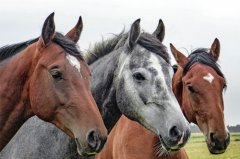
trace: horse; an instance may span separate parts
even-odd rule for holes
[[[178,141],[180,136],[183,146],[189,137],[189,126],[172,91],[171,85],[171,81],[173,73],[169,60],[169,56],[165,46],[160,42],[164,37],[165,32],[162,23],[159,24],[153,35],[145,32],[141,32],[140,27],[140,18],[131,25],[130,31],[126,32],[123,31],[109,39],[96,43],[94,47],[87,51],[85,58],[90,67],[91,73],[91,90],[103,118],[105,125],[110,133],[113,127],[121,116],[123,114],[128,118],[137,122],[142,125],[161,138],[166,144],[168,148],[175,149],[179,148]],[[40,120],[35,119],[24,125],[25,128],[16,135],[16,141],[12,140],[10,144],[0,156],[6,159],[11,158],[15,156],[19,159],[24,158],[39,158],[39,155],[52,159],[65,158],[82,158],[77,155],[73,141],[68,138],[63,134],[51,127],[46,123],[41,122]],[[26,135],[24,132],[28,126],[37,129],[36,125],[41,125],[46,131],[40,133],[32,132],[28,135],[28,140],[24,142],[16,142],[20,139],[24,139]],[[54,145],[60,145],[57,147],[47,146],[46,140],[51,140]],[[64,145],[69,144],[69,147],[63,149],[62,142],[65,141]],[[167,120],[168,124],[164,124]],[[56,140],[54,136],[58,137]]]
[[[161,141],[158,136],[151,132],[138,123],[134,121],[130,120],[123,115],[122,115],[108,136],[108,139],[102,151],[96,154],[95,159],[188,159],[188,157],[184,149],[184,148],[173,150],[166,149]]]
[[[88,155],[100,151],[106,141],[107,135],[107,131],[105,127],[99,111],[90,91],[89,84],[90,74],[88,66],[80,53],[76,44],[80,36],[82,29],[82,21],[80,17],[76,26],[69,32],[65,36],[55,31],[54,16],[54,12],[45,19],[40,37],[26,42],[13,45],[5,46],[0,49],[0,57],[1,61],[0,66],[0,81],[1,85],[0,90],[0,151],[3,149],[26,120],[35,115],[41,119],[54,125],[73,139],[76,143],[78,151],[81,155]],[[27,131],[25,135],[29,135]]]
[[[222,93],[226,86],[226,82],[223,74],[216,63],[220,53],[220,43],[218,39],[215,39],[209,52],[205,49],[201,48],[197,49],[190,54],[188,58],[181,53],[171,44],[170,47],[173,55],[179,66],[176,71],[177,71],[173,78],[173,89],[184,113],[190,122],[193,122],[200,127],[204,134],[209,134],[209,138],[206,136],[208,147],[210,152],[215,154],[222,153],[225,151],[229,143],[229,135],[225,127],[223,115],[223,105],[218,105],[219,103],[223,104]],[[125,159],[171,159],[187,159],[188,157],[184,149],[177,152],[171,152],[163,151],[161,144],[157,136],[146,129],[137,123],[128,119],[124,116],[122,116],[109,135],[108,140],[103,150],[97,155],[96,159],[114,159],[118,158]],[[203,124],[209,124],[198,122],[201,121],[207,121],[211,124],[207,125],[207,130],[204,129]],[[222,138],[217,138],[217,134],[221,137],[222,134]],[[213,132],[214,138],[210,137]],[[183,91],[185,87],[187,90]],[[195,120],[191,119],[195,117]]]
[[[188,121],[197,125],[205,136],[206,141],[209,152],[213,154],[219,154],[224,153],[228,146],[230,142],[230,135],[225,123],[224,115],[224,111],[223,92],[227,88],[227,84],[226,79],[220,68],[219,64],[217,62],[219,58],[220,52],[220,41],[216,38],[213,42],[210,49],[203,48],[199,48],[194,51],[187,57],[173,46],[171,43],[170,46],[172,53],[178,63],[178,67],[175,75],[173,81],[173,90],[180,104],[182,110],[184,114]]]

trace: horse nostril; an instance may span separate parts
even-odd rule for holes
[[[92,149],[96,150],[98,146],[99,138],[98,134],[94,131],[91,131],[88,135],[87,139],[89,147]]]
[[[170,137],[175,139],[177,141],[182,137],[182,133],[181,132],[177,127],[178,126],[173,126],[170,130],[169,135],[170,133]]]
[[[210,133],[210,140],[211,142],[215,142],[215,140],[214,133]]]

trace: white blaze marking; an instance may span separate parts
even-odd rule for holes
[[[126,64],[129,63],[130,58],[128,56],[126,57],[127,56],[123,54],[125,53],[122,53],[123,55],[120,56],[119,60],[119,64],[120,66],[118,74],[118,78],[120,78],[122,75],[123,70]]]
[[[211,84],[214,79],[213,75],[210,73],[207,74],[207,75],[202,78],[207,81]]]
[[[151,67],[155,68],[158,72],[158,76],[157,78],[161,79],[161,80],[163,83],[163,87],[165,88],[164,91],[166,91],[168,96],[169,96],[171,101],[169,102],[173,104],[174,105],[178,112],[182,113],[180,109],[180,107],[175,97],[176,96],[172,96],[174,95],[170,93],[168,89],[168,86],[164,77],[165,77],[164,73],[158,59],[155,54],[151,53],[149,61],[150,59],[151,63],[150,67]]]
[[[80,64],[76,57],[75,57],[71,55],[67,54],[67,56],[66,57],[70,64],[74,67],[80,72],[80,68],[81,68]]]

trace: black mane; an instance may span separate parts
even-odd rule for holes
[[[152,52],[158,55],[163,58],[166,62],[170,64],[170,59],[169,55],[167,51],[167,48],[154,36],[148,33],[142,33],[139,38],[137,42],[140,45],[151,52]]]
[[[96,42],[93,47],[88,50],[86,56],[85,54],[85,58],[87,62],[89,65],[91,64],[100,58],[108,54],[113,51],[113,50],[118,48],[122,46],[124,46],[123,45],[121,41],[123,40],[120,40],[125,38],[123,37],[127,37],[126,34],[125,35],[123,30],[120,34],[116,35],[109,39],[103,40],[100,42]]]
[[[2,61],[6,59],[19,53],[30,45],[38,41],[39,38],[36,38],[34,39],[23,42],[22,42],[15,44],[7,45],[0,48],[0,61]],[[56,32],[54,39],[53,37],[53,42],[54,42],[62,47],[65,51],[71,55],[76,56],[74,57],[78,57],[82,59],[83,59],[81,54],[79,50],[78,51],[78,47],[75,43],[68,39],[60,33]]]
[[[91,64],[100,58],[108,54],[114,50],[119,48],[123,46],[125,43],[128,37],[128,33],[124,33],[124,31],[117,35],[115,35],[111,38],[106,40],[102,40],[102,41],[95,44],[94,47],[88,50],[86,56],[85,55],[88,64]],[[168,63],[170,63],[170,58],[166,48],[157,38],[150,34],[146,33],[141,33],[137,43],[149,51],[155,53],[160,56]]]
[[[2,61],[20,52],[25,49],[28,45],[30,45],[38,40],[38,38],[34,38],[36,39],[29,40],[24,42],[22,42],[15,44],[7,45],[0,48],[0,61]]]
[[[212,55],[208,52],[210,50],[205,48],[200,48],[198,49],[197,49],[191,53],[188,57],[189,61],[188,62],[184,68],[183,71],[183,75],[185,75],[190,68],[194,63],[199,63],[207,65],[214,69],[217,73],[219,75],[224,78],[224,75],[220,69],[220,67],[215,61]]]
[[[59,45],[69,54],[79,58],[83,59],[82,53],[81,55],[79,48],[78,50],[78,45],[71,40],[67,38],[63,35],[60,33],[56,32],[55,36],[52,41]]]

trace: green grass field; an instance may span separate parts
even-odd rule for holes
[[[192,132],[191,137],[185,148],[189,157],[189,159],[240,159],[240,133],[231,133],[231,141],[229,146],[228,147],[228,148],[224,154],[216,155],[214,155],[210,154],[207,148],[204,137],[202,134],[203,133],[193,133]]]

